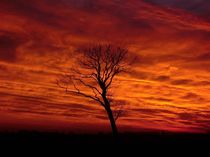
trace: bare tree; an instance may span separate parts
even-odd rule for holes
[[[93,100],[102,106],[106,111],[109,118],[112,130],[114,136],[118,136],[118,130],[116,126],[116,121],[122,113],[122,104],[119,104],[118,109],[114,113],[111,105],[110,88],[116,75],[120,74],[122,72],[127,68],[127,64],[126,57],[128,51],[126,48],[118,47],[108,44],[103,45],[99,44],[97,45],[91,46],[87,48],[82,48],[80,51],[80,55],[76,62],[76,68],[71,68],[71,72],[67,73],[60,78],[57,82],[58,86],[62,88],[65,88],[66,92],[78,95]]]

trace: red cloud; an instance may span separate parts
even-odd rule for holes
[[[43,115],[50,117],[56,116],[60,116],[59,120],[63,121],[66,116],[79,119],[81,115],[85,116],[87,114],[91,117],[92,113],[88,114],[91,109],[79,106],[79,108],[69,107],[74,109],[75,114],[69,114],[67,105],[75,105],[75,101],[80,101],[83,105],[92,103],[73,97],[69,97],[60,91],[55,84],[55,80],[60,72],[69,68],[74,57],[75,51],[78,45],[95,41],[106,42],[118,42],[125,43],[129,48],[131,52],[138,56],[138,62],[133,69],[135,70],[121,78],[125,83],[120,86],[118,99],[126,102],[130,104],[129,117],[129,125],[147,127],[147,123],[139,124],[139,119],[149,122],[149,127],[159,129],[159,121],[163,129],[169,130],[196,127],[202,131],[204,128],[197,122],[202,121],[202,126],[206,126],[204,122],[209,120],[209,117],[198,116],[194,122],[189,122],[193,116],[175,113],[183,113],[183,108],[193,115],[197,112],[209,111],[210,109],[208,102],[210,100],[208,87],[210,74],[209,64],[210,30],[210,23],[206,17],[201,14],[192,14],[192,12],[184,7],[178,8],[172,4],[169,8],[162,4],[152,4],[142,0],[118,1],[96,0],[67,0],[44,0],[40,1],[32,0],[21,0],[11,1],[1,0],[0,5],[1,9],[0,14],[1,18],[0,29],[0,92],[8,95],[0,100],[5,107],[1,108],[0,112],[10,112],[12,107],[14,115],[20,112],[27,117],[32,117],[36,122],[36,116]],[[192,99],[186,94],[193,93],[202,97],[199,101]],[[95,113],[92,117],[93,122],[97,123],[98,117],[102,122],[104,117]],[[141,105],[146,106],[150,105],[150,109],[143,109],[138,107]],[[24,109],[16,103],[17,99],[24,107]],[[197,107],[195,104],[202,105],[202,109]],[[39,101],[40,95],[45,101]],[[186,122],[180,124],[179,120],[183,120]],[[123,125],[128,122],[122,120]],[[12,117],[15,122],[19,120]],[[99,111],[96,106],[95,111]],[[84,121],[80,119],[84,123],[89,120]]]

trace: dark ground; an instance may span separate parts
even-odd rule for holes
[[[171,146],[175,145],[179,146],[183,145],[184,146],[188,145],[195,146],[201,146],[201,145],[210,147],[210,134],[200,134],[178,133],[169,133],[165,132],[157,133],[124,133],[120,134],[117,141],[113,138],[111,134],[105,134],[101,133],[97,134],[79,134],[67,133],[45,132],[36,132],[22,131],[17,132],[0,132],[0,144],[9,145],[31,145],[29,144],[38,145],[55,145],[53,146],[60,145],[87,145],[94,144],[101,145],[105,144],[124,145],[131,145],[154,146],[161,146],[159,145]]]
[[[58,154],[58,156],[85,156],[93,156],[94,153],[97,156],[119,156],[129,154],[129,156],[145,156],[141,154],[146,154],[146,156],[157,156],[164,154],[169,157],[178,154],[175,156],[183,156],[184,152],[188,157],[190,153],[195,155],[192,156],[210,156],[210,134],[198,134],[176,133],[170,133],[166,132],[156,133],[152,132],[142,133],[126,133],[120,134],[117,141],[113,138],[111,134],[80,134],[66,133],[44,132],[37,132],[22,131],[18,132],[0,132],[0,154],[2,154],[2,151],[12,154],[18,154],[24,152],[24,154],[32,156],[43,156],[44,151],[48,157],[50,152],[53,155]]]

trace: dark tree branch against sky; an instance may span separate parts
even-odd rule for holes
[[[62,76],[57,82],[58,86],[65,89],[67,93],[78,95],[82,97],[88,98],[95,101],[95,102],[103,107],[106,111],[111,124],[112,132],[115,137],[118,136],[118,130],[116,125],[116,121],[119,117],[122,111],[122,104],[117,104],[120,106],[120,110],[117,110],[116,114],[113,114],[113,107],[109,95],[110,88],[116,76],[125,71],[128,67],[128,63],[126,59],[128,51],[128,49],[117,46],[109,44],[98,44],[96,45],[90,46],[86,48],[81,48],[81,54],[76,61],[76,64],[73,64],[72,70],[66,74],[62,75]],[[80,90],[82,85],[85,89],[89,89],[91,91],[88,93]],[[69,88],[70,84],[74,87]]]
[[[77,92],[92,93],[93,100],[82,98],[78,96],[69,96],[62,89],[57,87],[55,80],[64,73],[69,71],[74,62],[82,53],[77,49],[89,43],[113,43],[113,45],[126,45],[130,57],[136,56],[136,63],[131,65],[127,73],[123,73],[114,79],[114,86],[110,91],[113,106],[120,104],[125,104],[126,111],[117,121],[119,131],[142,131],[147,130],[179,132],[194,132],[205,133],[210,131],[210,21],[210,0],[204,0],[40,0],[0,0],[0,121],[0,130],[28,129],[65,131],[93,133],[110,131],[105,110],[99,105],[94,105],[95,100],[102,101],[99,97],[100,88],[95,89],[94,76],[91,72],[88,77],[89,83],[82,80],[76,80],[74,89],[78,88]],[[103,81],[108,73],[103,73]],[[108,79],[106,86],[112,81]],[[84,87],[79,88],[78,83]],[[113,112],[116,117],[118,112]],[[119,110],[121,106],[116,106]]]

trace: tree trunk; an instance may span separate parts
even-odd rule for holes
[[[110,107],[106,107],[105,109],[106,109],[110,122],[112,130],[112,133],[115,138],[119,137],[118,136],[118,132],[115,121],[113,115],[112,111]]]

